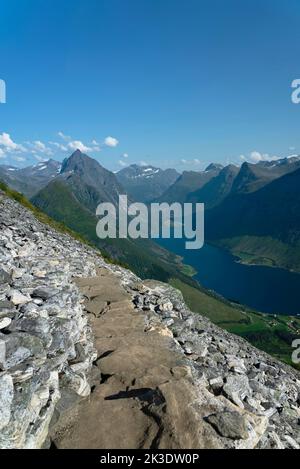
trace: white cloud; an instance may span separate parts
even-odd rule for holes
[[[62,151],[67,151],[69,150],[74,151],[78,149],[83,152],[100,152],[101,148],[98,142],[94,139],[89,146],[83,143],[82,141],[78,140],[72,140],[72,137],[64,134],[62,131],[58,132],[59,137],[64,140],[65,143],[63,144],[56,142],[49,142],[52,143],[50,144],[55,146]]]
[[[257,163],[265,161],[275,161],[280,159],[282,157],[274,156],[276,155],[271,155],[267,153],[261,153],[257,151],[253,151],[248,155],[240,155],[240,160],[245,161],[251,162],[253,163]]]
[[[290,146],[289,149],[289,151],[295,151],[296,149],[296,147],[292,146]]]
[[[10,134],[3,132],[4,133],[0,134],[0,146],[2,146],[6,152],[13,152],[26,151],[26,149],[20,144],[15,143],[10,136]]]
[[[37,161],[41,162],[45,162],[48,161],[48,158],[43,157],[38,155],[34,155],[34,157]]]
[[[280,159],[278,156],[272,156],[266,153],[263,154],[257,151],[254,151],[250,153],[250,160],[257,163],[257,162],[264,161],[274,161]]]
[[[268,162],[277,161],[283,158],[282,156],[271,155],[267,153],[261,153],[257,151],[253,151],[248,155],[240,155],[239,159],[244,162],[258,163],[261,162]],[[295,153],[289,155],[285,158],[292,158],[299,157],[299,155]]]
[[[11,149],[15,150],[17,146],[13,141],[8,133],[3,132],[0,136],[0,145],[4,147],[9,150],[9,149],[13,150]]]
[[[116,138],[109,136],[105,138],[104,143],[107,146],[112,147],[116,147],[119,143],[119,142]]]
[[[79,150],[82,152],[87,152],[92,151],[92,148],[87,146],[82,142],[78,140],[75,140],[68,143],[68,148],[74,151]]]
[[[149,164],[145,161],[141,160],[143,161],[140,161],[139,165],[140,163],[140,166],[149,166]]]
[[[38,140],[39,141],[34,141],[33,143],[38,150],[41,151],[47,151],[47,149],[46,145],[42,142]]]
[[[125,167],[127,166],[127,163],[125,161],[121,160],[119,160],[118,163],[120,166]]]
[[[116,147],[119,142],[115,137],[108,136],[102,144],[99,144],[97,140],[93,139],[89,145],[80,140],[73,140],[71,136],[67,135],[60,131],[57,134],[61,140],[44,142],[40,140],[28,141],[22,143],[22,144],[15,142],[8,132],[4,132],[0,133],[0,159],[11,157],[16,161],[20,162],[32,159],[39,161],[44,161],[45,157],[51,157],[57,155],[61,152],[65,153],[72,152],[78,149],[85,153],[93,153],[100,152],[104,145],[111,147]],[[128,154],[124,153],[121,158],[127,158]]]
[[[66,145],[61,144],[57,142],[50,141],[49,144],[54,146],[60,150],[66,152],[68,151],[68,149]]]
[[[202,164],[200,160],[197,158],[196,158],[189,160],[183,158],[183,159],[180,160],[180,163],[184,165],[190,166],[194,166],[197,165],[197,166]]]
[[[106,137],[102,145],[95,139],[92,140],[90,144],[86,144],[79,140],[73,140],[71,136],[67,135],[60,131],[57,135],[66,143],[62,144],[57,142],[48,142],[57,148],[62,151],[66,151],[70,150],[73,151],[77,149],[83,152],[100,152],[103,145],[110,147],[115,147],[120,143],[117,139],[111,136]]]
[[[266,154],[264,157],[260,152],[256,151],[252,151],[254,152],[251,152],[249,156],[250,160],[252,160],[254,162],[258,162],[264,160],[266,158]]]
[[[53,154],[53,151],[42,142],[39,140],[38,140],[28,144],[33,148],[32,152],[33,154],[37,152],[39,152],[47,155],[50,156]]]
[[[99,146],[95,146],[91,148],[91,151],[96,152],[100,152],[101,151],[101,147]]]
[[[71,137],[67,135],[66,136],[63,132],[59,131],[58,134],[58,136],[64,140],[65,142],[66,140],[66,142],[71,140]]]

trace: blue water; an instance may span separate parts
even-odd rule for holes
[[[185,250],[185,241],[180,239],[163,239],[158,241],[162,246],[184,258],[184,263],[193,266],[197,272],[194,278],[198,280],[203,286],[216,292],[228,299],[248,306],[255,309],[263,312],[290,315],[300,314],[300,274],[287,271],[283,269],[260,266],[249,266],[238,263],[233,255],[224,250],[207,244],[201,250]]]

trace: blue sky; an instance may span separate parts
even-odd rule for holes
[[[7,87],[7,104],[0,104],[0,164],[26,165],[48,157],[62,159],[78,145],[110,169],[116,170],[126,164],[142,161],[163,167],[172,166],[180,169],[200,169],[211,161],[223,162],[240,162],[240,155],[249,160],[300,153],[300,107],[291,102],[291,81],[300,77],[300,4],[298,0],[109,0],[0,0],[0,78],[5,80]]]

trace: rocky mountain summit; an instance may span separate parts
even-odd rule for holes
[[[300,448],[300,377],[299,373],[251,346],[244,340],[228,333],[214,325],[206,318],[191,312],[184,303],[180,292],[163,283],[150,280],[143,282],[128,270],[105,262],[99,252],[37,220],[31,212],[0,192],[1,215],[0,225],[0,448],[37,448],[54,446],[61,448]]]

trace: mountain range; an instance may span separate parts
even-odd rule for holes
[[[33,196],[53,179],[57,176],[61,168],[61,163],[52,159],[50,159],[44,162],[41,162],[35,165],[23,168],[19,168],[7,165],[0,165],[0,179],[10,187],[22,193],[29,198]]]
[[[256,164],[245,162],[240,166],[230,164],[224,167],[218,164],[211,164],[203,171],[184,171],[180,177],[158,198],[160,202],[197,202],[204,202],[208,204],[207,209],[217,205],[228,196],[233,193],[249,193],[254,192],[277,179],[300,168],[300,157],[296,157],[285,158],[270,162],[261,161]]]
[[[227,249],[240,258],[243,262],[283,267],[292,270],[300,271],[300,226],[299,222],[300,196],[299,188],[300,184],[300,157],[295,156],[290,158],[284,158],[273,161],[261,161],[256,164],[244,162],[241,167],[230,165],[223,167],[211,165],[203,172],[184,172],[170,188],[159,198],[160,202],[173,202],[177,200],[181,202],[201,202],[206,204],[206,241],[211,242]]]
[[[300,270],[300,236],[299,209],[300,158],[296,156],[272,161],[261,161],[256,164],[245,162],[239,167],[231,164],[224,167],[219,164],[211,164],[203,171],[185,171],[181,174],[172,169],[163,170],[152,166],[131,165],[114,174],[103,167],[95,160],[77,150],[61,164],[51,159],[33,166],[21,169],[4,165],[0,166],[0,180],[32,199],[33,203],[49,215],[78,232],[107,251],[109,255],[131,265],[142,276],[148,272],[148,263],[154,272],[154,263],[159,275],[169,275],[169,264],[176,265],[177,260],[149,240],[145,245],[145,240],[100,240],[96,237],[95,230],[96,219],[95,212],[97,205],[102,202],[117,203],[119,194],[127,194],[130,200],[144,202],[204,202],[206,207],[206,240],[228,249],[245,262],[284,267],[293,270]],[[157,252],[162,259],[157,261]]]
[[[127,193],[132,199],[142,202],[149,202],[154,199],[159,197],[177,180],[180,175],[175,169],[170,169],[162,170],[161,168],[157,168],[150,165],[144,166],[133,164],[117,172],[116,177]]]
[[[183,203],[187,201],[187,196],[192,192],[200,189],[206,185],[211,179],[218,175],[223,167],[221,165],[211,164],[203,171],[184,171],[176,181],[159,197],[154,201],[159,202],[164,202],[171,203],[176,202]]]
[[[233,165],[229,165],[221,169],[216,169],[216,175],[210,178],[210,180],[203,186],[199,188],[195,191],[187,194],[186,198],[186,202],[190,202],[195,203],[200,202],[205,203],[206,210],[218,205],[229,195],[232,190],[233,185],[236,178],[239,172],[239,168]]]
[[[126,194],[125,190],[121,185],[115,174],[102,167],[97,161],[77,150],[68,158],[63,161],[60,171],[55,177],[31,198],[33,204],[56,221],[61,222],[84,238],[99,249],[110,258],[128,266],[143,278],[155,278],[159,280],[167,280],[172,277],[186,278],[181,272],[184,267],[177,256],[164,249],[149,239],[99,239],[96,233],[96,227],[98,220],[95,214],[97,205],[103,202],[110,202],[117,205],[119,194]]]
[[[286,158],[274,161],[262,161],[256,164],[246,162],[242,165],[233,185],[232,192],[239,193],[248,193],[256,191],[282,176],[294,171],[300,167],[300,159],[297,157],[292,157],[290,158]]]

